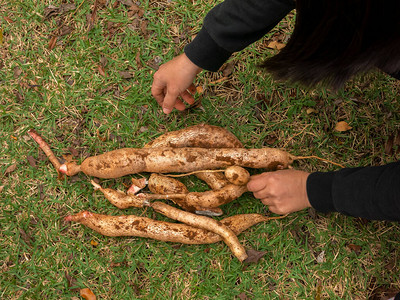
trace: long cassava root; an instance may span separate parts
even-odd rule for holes
[[[254,168],[263,168],[271,170],[278,168],[287,168],[293,161],[294,157],[285,151],[271,148],[252,149],[238,148],[146,148],[142,149],[134,148],[123,148],[85,159],[79,167],[71,163],[61,166],[60,171],[70,176],[76,174],[79,170],[90,176],[101,178],[117,178],[130,174],[134,174],[144,172],[157,173],[188,172],[204,170],[220,169],[235,165],[243,167]]]
[[[132,236],[149,238],[162,241],[189,244],[209,244],[218,242],[222,240],[221,236],[213,232],[184,224],[180,223],[173,223],[162,221],[154,220],[150,218],[130,215],[113,216],[84,211],[77,214],[68,216],[63,219],[66,221],[74,221],[86,226],[103,235],[112,237],[123,236]],[[225,218],[220,221],[220,222],[234,232],[235,235],[238,235],[245,230],[256,224],[270,220],[284,218],[282,217],[268,217],[258,214],[240,214]]]

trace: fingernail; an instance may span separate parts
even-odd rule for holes
[[[167,108],[163,108],[163,112],[166,114],[169,114],[171,111],[171,109]]]

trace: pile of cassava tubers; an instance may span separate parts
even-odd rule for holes
[[[80,166],[72,162],[61,165],[42,138],[33,129],[28,132],[40,146],[60,173],[72,176],[80,172],[99,178],[116,178],[131,174],[146,172],[152,173],[149,179],[133,180],[134,184],[126,193],[108,188],[103,188],[97,183],[92,181],[94,188],[102,192],[111,203],[121,209],[132,207],[149,207],[166,216],[181,223],[166,222],[132,215],[112,216],[97,214],[85,211],[65,217],[65,221],[77,221],[106,236],[132,236],[145,237],[163,241],[191,244],[207,244],[223,240],[241,262],[247,258],[246,251],[237,238],[238,234],[257,223],[281,217],[270,218],[259,214],[244,214],[228,217],[220,221],[210,217],[223,215],[221,206],[234,200],[247,191],[246,185],[250,177],[249,172],[244,168],[264,168],[268,170],[285,169],[297,158],[282,150],[269,148],[255,149],[245,149],[240,141],[230,132],[220,127],[202,124],[164,134],[140,149],[129,148],[119,149],[96,156],[86,158]],[[185,185],[170,175],[161,175],[165,173],[184,173],[193,174],[207,183],[211,190],[204,192],[189,192]],[[156,200],[160,199],[169,200],[182,208],[180,209]],[[151,193],[139,193],[147,184]]]

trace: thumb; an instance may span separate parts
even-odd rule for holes
[[[257,192],[265,188],[265,182],[264,177],[261,173],[260,175],[251,176],[249,181],[247,185],[247,189],[251,192]]]

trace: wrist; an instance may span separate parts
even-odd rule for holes
[[[189,58],[184,52],[181,56],[187,66],[190,70],[191,71],[197,75],[199,73],[203,70],[202,68],[198,66],[191,60]]]

